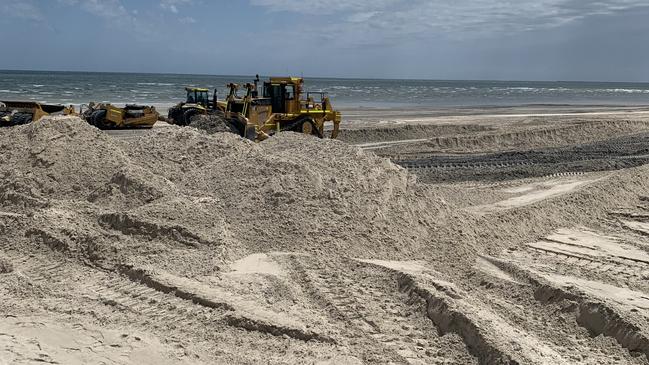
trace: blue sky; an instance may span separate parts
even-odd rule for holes
[[[0,69],[19,69],[232,74],[303,74],[309,76],[394,78],[546,80],[649,81],[649,3],[645,0],[609,0],[591,1],[569,0],[356,0],[213,0],[0,0],[0,31],[3,41]]]

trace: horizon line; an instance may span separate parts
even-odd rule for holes
[[[649,81],[612,81],[590,80],[535,80],[531,79],[527,80],[497,79],[455,79],[433,78],[391,78],[369,77],[351,77],[329,76],[308,76],[300,75],[306,79],[326,79],[384,81],[429,81],[452,82],[464,81],[491,82],[532,82],[565,83],[571,82],[580,83],[604,83],[649,84]],[[124,71],[90,71],[68,70],[57,70],[9,69],[0,69],[0,72],[28,72],[43,73],[47,72],[62,73],[79,73],[102,74],[145,75],[167,75],[190,76],[232,77],[242,77],[240,78],[250,77],[254,78],[255,75],[219,74],[195,73],[161,72],[146,72]],[[271,75],[259,75],[263,77],[268,77]],[[290,74],[282,76],[292,76]]]

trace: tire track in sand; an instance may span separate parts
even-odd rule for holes
[[[387,363],[422,364],[447,362],[467,364],[476,363],[458,336],[440,336],[436,328],[426,315],[426,306],[424,301],[400,292],[392,275],[364,263],[342,258],[338,261],[321,260],[310,256],[290,255],[285,266],[293,269],[293,278],[311,299],[330,319],[340,330],[340,337],[345,339],[356,354],[362,354],[363,360],[369,363]]]

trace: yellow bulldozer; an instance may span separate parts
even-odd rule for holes
[[[0,101],[0,127],[5,127],[26,124],[35,121],[37,121],[46,116],[51,115],[70,115],[75,114],[75,110],[73,106],[46,104],[30,101]]]
[[[123,108],[117,107],[111,104],[105,103],[96,103],[92,102],[87,105],[83,105],[80,110],[80,115],[90,124],[100,129],[148,128],[152,128],[154,124],[158,121],[159,114],[154,107],[128,104]]]
[[[230,91],[226,101],[219,104],[225,114],[227,120],[233,122],[246,138],[258,140],[263,140],[276,133],[287,131],[298,132],[324,138],[329,131],[328,137],[334,139],[338,137],[341,118],[341,113],[334,109],[326,92],[310,92],[304,91],[304,78],[292,77],[271,77],[268,81],[263,83],[262,96],[258,93],[259,75],[254,82],[245,85],[246,94],[242,98],[237,95],[239,84],[228,84]],[[332,122],[332,127],[330,131],[325,130],[327,122]]]
[[[231,130],[236,131],[243,137],[253,140],[261,141],[276,133],[286,131],[298,132],[323,138],[337,138],[342,114],[334,109],[326,92],[304,92],[304,79],[296,77],[272,77],[263,84],[262,95],[259,94],[259,75],[253,82],[244,85],[245,95],[239,96],[240,85],[233,83],[227,84],[228,94],[224,100],[218,102],[216,89],[211,96],[207,88],[186,87],[187,96],[186,101],[178,104],[169,110],[168,121],[178,125],[189,125],[193,117],[200,114],[212,114],[221,117]],[[332,128],[326,129],[327,122],[332,122]]]

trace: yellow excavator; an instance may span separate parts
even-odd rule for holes
[[[243,136],[249,139],[263,140],[276,133],[287,131],[298,132],[324,138],[327,132],[325,127],[328,121],[333,124],[328,136],[333,139],[338,137],[342,114],[334,109],[326,92],[310,92],[304,91],[304,78],[292,77],[271,77],[268,81],[263,83],[262,96],[258,93],[259,75],[254,82],[245,85],[246,95],[240,98],[237,94],[239,84],[228,84],[229,94],[225,101],[218,104],[219,108],[224,109],[225,118],[235,124]]]
[[[52,115],[71,115],[75,114],[75,110],[73,106],[46,104],[30,101],[0,101],[0,127],[5,127],[26,124],[37,121],[45,116]]]

